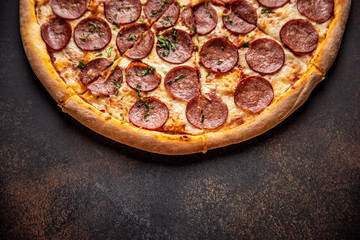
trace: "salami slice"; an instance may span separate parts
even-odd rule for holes
[[[154,43],[154,33],[150,30],[144,34],[141,39],[136,42],[131,49],[128,50],[125,55],[126,56],[131,59],[142,59],[149,55],[153,47]]]
[[[200,84],[198,74],[196,69],[192,67],[186,66],[180,66],[174,68],[169,71],[165,77],[164,82],[166,88],[169,93],[174,97],[188,102],[189,101],[200,94]]]
[[[228,116],[228,109],[226,104],[214,93],[210,93],[208,94],[202,95],[198,97],[193,98],[188,104],[186,110],[186,116],[188,121],[195,127],[201,129],[215,129],[219,127],[224,124]]]
[[[133,89],[135,90],[139,90],[143,92],[147,92],[155,90],[157,88],[161,81],[161,76],[158,74],[154,68],[146,64],[139,62],[131,62],[126,69],[126,81],[129,86]]]
[[[189,34],[182,30],[178,30],[174,28],[161,34],[157,36],[158,40],[156,46],[157,54],[164,60],[171,63],[178,64],[186,62],[191,56],[193,51],[193,43],[191,38]]]
[[[245,21],[250,24],[256,25],[257,23],[257,14],[256,9],[253,7],[254,6],[245,0],[238,0],[231,4],[231,9],[237,16]]]
[[[317,46],[318,40],[318,32],[311,23],[305,20],[301,19],[289,20],[285,25],[284,25],[280,31],[280,37],[283,43],[288,47],[294,52],[299,54],[308,53],[312,52]]]
[[[199,5],[195,8],[194,14],[195,16],[196,30],[198,34],[205,35],[213,31],[215,28],[217,24],[218,17],[216,12],[214,8],[207,2]]]
[[[142,6],[140,0],[112,0],[104,3],[104,8],[105,18],[111,23],[118,24],[116,25],[123,24],[127,24],[135,21],[140,17]]]
[[[299,12],[311,20],[316,22],[318,23],[322,23],[328,20],[333,14],[334,4],[334,0],[298,0],[297,3],[297,7]]]
[[[185,26],[189,28],[193,34],[194,32],[195,34],[195,28],[196,30],[195,24],[195,20],[194,13],[191,7],[190,6],[186,6],[188,7],[185,7],[181,15],[182,16],[182,20]]]
[[[240,81],[235,90],[234,99],[235,105],[245,110],[250,111],[254,113],[258,113],[268,107],[273,100],[274,94],[272,86],[270,82],[264,78],[259,76],[252,76],[244,79]]]
[[[178,3],[176,2],[169,6],[169,7],[164,13],[157,21],[154,25],[154,27],[158,30],[160,30],[168,28],[174,26],[178,19],[180,14],[180,7]]]
[[[141,38],[144,32],[145,33],[148,29],[147,25],[143,23],[141,24],[134,24],[121,28],[117,37],[116,42],[117,47],[120,53],[120,54],[124,54],[127,50],[133,46],[137,40]]]
[[[261,74],[271,74],[276,72],[280,70],[284,64],[285,58],[285,54],[283,48],[275,41],[270,39],[262,38],[263,39],[258,39],[252,42],[249,49],[246,53],[245,57],[247,62],[251,69]]]
[[[79,23],[75,28],[74,33],[74,39],[76,44],[79,48],[83,50],[90,51],[99,50],[103,48],[110,42],[112,35],[111,30],[108,24],[103,20],[99,18],[86,18]]]
[[[93,95],[98,96],[103,96],[107,97],[111,95],[111,94],[115,94],[117,93],[117,89],[119,88],[122,81],[122,72],[120,68],[116,68],[112,74],[105,80],[106,74],[105,75],[105,76],[101,76],[95,81],[88,85],[87,88]]]
[[[55,14],[59,17],[65,19],[71,20],[79,18],[85,13],[88,8],[89,4],[89,0],[51,0],[51,7]]]
[[[153,130],[161,128],[166,122],[169,116],[169,111],[166,105],[159,100],[152,98],[146,98],[145,101],[141,100],[137,101],[131,108],[129,112],[129,119],[131,123],[138,127]]]
[[[167,9],[174,1],[172,0],[149,0],[145,3],[144,7],[144,11],[146,16],[150,21],[155,20],[156,20],[162,16]]]
[[[229,12],[226,8],[223,13],[222,19],[225,27],[230,31],[234,33],[241,34],[246,34],[251,32],[252,31],[256,28],[256,25],[252,24],[250,24],[239,17],[234,13],[233,12]]]
[[[281,7],[285,5],[289,0],[258,0],[258,1],[263,7],[270,8],[272,9]]]
[[[233,67],[237,64],[238,60],[238,51],[235,45],[228,40],[224,38],[215,38],[206,42],[202,47],[200,51],[200,62],[207,68],[213,71],[218,72],[228,72],[233,69]]]
[[[93,81],[100,76],[102,72],[110,66],[112,62],[105,58],[98,58],[91,61],[86,65],[82,71],[80,76],[80,80],[86,85]]]
[[[41,34],[43,39],[49,48],[54,49],[52,50],[58,51],[66,47],[70,40],[71,39],[72,31],[70,24],[65,21],[66,20],[55,18],[53,18],[46,23],[41,26]]]

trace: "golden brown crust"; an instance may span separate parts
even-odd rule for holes
[[[221,132],[216,132],[206,133],[207,148],[208,150],[241,142],[259,135],[272,128],[281,122],[286,118],[304,103],[314,88],[322,79],[322,75],[315,67],[311,67],[307,73],[293,86],[284,93],[281,97],[277,99],[257,117],[250,121],[238,127]]]
[[[78,96],[73,95],[63,105],[63,111],[69,114],[80,122],[94,131],[100,134],[110,138],[118,142],[150,152],[171,155],[179,155],[195,153],[204,151],[204,142],[202,136],[178,135],[174,135],[138,128],[124,121],[120,121],[105,114],[99,111],[94,107],[86,102]]]
[[[42,39],[40,34],[41,30],[36,18],[35,11],[35,0],[20,0],[20,28],[23,44],[27,57],[32,68],[35,73],[45,87],[54,99],[58,102],[63,101],[73,94],[75,93],[71,88],[66,85],[64,81],[60,78],[55,68],[53,66],[49,54],[48,54],[46,45]]]
[[[322,42],[320,46],[316,51],[315,55],[311,61],[311,65],[312,64],[318,67],[320,71],[324,74],[329,70],[335,60],[339,50],[349,14],[351,5],[351,0],[335,0],[334,11],[334,18],[331,23],[328,31],[326,39]]]
[[[41,37],[40,28],[35,15],[35,0],[20,0],[20,16],[21,33],[25,50],[32,68],[45,87],[62,108],[66,112],[83,124],[98,133],[124,144],[151,152],[170,155],[190,154],[241,142],[259,135],[275,126],[281,122],[305,102],[316,85],[321,81],[335,59],[339,48],[350,8],[351,0],[335,0],[335,15],[328,32],[326,39],[322,42],[308,68],[308,72],[289,89],[258,116],[250,121],[238,127],[218,132],[209,132],[199,136],[185,135],[175,135],[138,128],[130,123],[116,119],[100,111],[75,94],[73,90],[65,84],[53,66],[44,42]],[[192,0],[193,5],[206,0]]]

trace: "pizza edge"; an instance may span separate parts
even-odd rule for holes
[[[333,63],[337,55],[351,6],[351,0],[340,3],[336,1],[334,12],[335,16],[330,26],[326,37],[312,59],[306,74],[292,87],[258,116],[251,121],[235,128],[219,132],[210,132],[195,136],[183,134],[175,135],[138,128],[126,122],[121,121],[101,112],[77,95],[60,77],[52,64],[45,45],[40,34],[33,34],[37,32],[40,33],[40,27],[37,23],[35,12],[35,0],[20,0],[20,24],[21,34],[25,51],[31,66],[37,76],[50,94],[59,104],[63,111],[69,114],[83,124],[98,133],[121,143],[150,152],[168,155],[181,155],[201,152],[241,142],[257,136],[274,127],[281,122],[304,103],[317,84],[322,80],[323,76]]]
[[[35,74],[57,103],[64,101],[71,96],[75,94],[74,90],[66,85],[66,83],[62,80],[57,71],[53,66],[49,55],[47,51],[47,47],[40,34],[41,31],[36,19],[35,10],[36,5],[34,0],[20,0],[19,12],[20,16],[20,31],[25,52],[29,62]]]
[[[312,59],[310,63],[314,65],[325,75],[328,71],[334,62],[336,58],[340,48],[343,36],[350,11],[351,5],[351,0],[335,0],[334,11],[334,18],[331,23],[325,39],[321,44],[321,46],[316,50],[315,55]]]

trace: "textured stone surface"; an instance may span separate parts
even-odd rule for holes
[[[247,142],[201,154],[178,157],[166,157],[144,152],[113,142],[89,130],[61,111],[34,75],[23,52],[18,27],[18,1],[1,0],[0,8],[0,105],[0,239],[286,239],[353,239],[360,234],[360,128],[360,68],[360,19],[356,16],[360,11],[360,2],[353,0],[353,8],[341,51],[335,64],[328,74],[326,80],[317,87],[306,104],[280,125],[261,136]]]

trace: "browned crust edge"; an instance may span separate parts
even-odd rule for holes
[[[334,62],[337,56],[342,40],[348,18],[350,11],[351,4],[351,0],[335,0],[334,11],[334,18],[331,23],[325,39],[321,44],[320,48],[316,51],[315,56],[311,59],[311,64],[315,65],[324,75],[326,74]]]
[[[99,111],[94,107],[86,102],[78,96],[74,95],[69,98],[63,105],[63,111],[69,114],[80,122],[94,131],[118,142],[140,149],[155,153],[167,155],[180,155],[203,152],[205,148],[203,136],[177,135],[166,134],[161,132],[154,131],[138,128],[126,122],[115,119]]]
[[[46,45],[42,39],[40,32],[41,32],[40,27],[37,22],[35,11],[35,0],[21,0],[19,4],[20,22],[20,30],[24,48],[29,62],[35,74],[51,95],[57,102],[63,101],[75,93],[73,90],[65,84],[65,82],[61,79],[56,70],[53,66],[49,55],[48,54]]]
[[[244,141],[257,136],[276,126],[302,105],[309,96],[315,87],[323,78],[321,72],[313,66],[309,70],[299,81],[276,100],[256,118],[236,128],[230,129],[220,132],[211,132],[205,134],[207,143],[207,150],[226,146]]]

